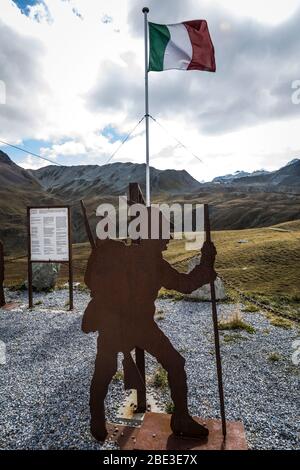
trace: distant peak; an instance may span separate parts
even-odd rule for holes
[[[300,159],[298,158],[296,158],[288,162],[285,166],[289,166],[294,164],[300,162]]]

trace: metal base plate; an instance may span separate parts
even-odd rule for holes
[[[226,421],[227,433],[225,440],[223,437],[222,431],[221,420],[209,419],[205,420],[200,418],[194,417],[198,422],[207,426],[209,430],[209,436],[203,440],[182,438],[174,436],[170,427],[171,415],[160,413],[146,413],[144,420],[136,436],[135,449],[140,450],[248,450],[243,423],[239,422]]]
[[[16,308],[21,304],[17,302],[10,302],[6,303],[4,306],[0,307],[5,310],[12,310]]]
[[[107,435],[106,441],[110,441],[114,442],[119,445],[121,450],[134,450],[135,448],[137,436],[140,428],[138,427],[122,425],[107,423],[108,437]]]

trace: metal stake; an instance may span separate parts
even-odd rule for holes
[[[148,81],[148,24],[147,15],[149,12],[149,8],[145,7],[142,10],[144,17],[144,32],[145,54],[145,118],[146,140],[146,206],[149,207],[151,203],[150,196],[150,177],[149,154],[149,104]]]
[[[226,435],[226,423],[225,412],[224,395],[222,373],[222,368],[219,337],[218,323],[216,301],[215,286],[213,281],[210,284],[211,295],[212,309],[212,313],[214,332],[215,347],[218,385],[220,405],[221,416],[222,424],[222,431],[224,438]],[[209,214],[209,209],[207,204],[204,204],[204,220],[206,236],[206,241],[211,243],[211,236]]]

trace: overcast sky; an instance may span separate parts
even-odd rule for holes
[[[216,74],[196,71],[168,71],[149,74],[150,112],[168,130],[168,134],[151,122],[150,137],[151,164],[158,168],[186,169],[199,180],[209,180],[215,176],[238,170],[275,169],[300,156],[299,128],[300,120],[300,106],[292,103],[292,83],[300,78],[300,11],[299,0],[158,0],[0,0],[0,82],[6,86],[6,104],[0,104],[0,139],[25,147],[63,164],[104,164],[124,137],[144,114],[143,5],[150,8],[149,20],[160,23],[173,23],[194,19],[207,19],[215,48],[217,69]],[[112,161],[129,161],[142,163],[145,159],[145,135],[142,123],[132,137]],[[42,161],[1,146],[15,161],[26,168],[37,168],[44,165]],[[191,153],[178,145],[171,135],[175,136],[191,149]]]

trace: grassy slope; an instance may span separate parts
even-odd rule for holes
[[[218,252],[216,266],[217,271],[226,279],[242,291],[260,300],[266,301],[280,308],[287,308],[300,316],[300,219],[299,221],[287,222],[273,227],[243,230],[217,231],[212,234]],[[185,243],[181,240],[172,241],[165,256],[171,264],[175,264],[178,269],[185,269],[189,258],[194,256],[195,252],[185,250]],[[75,280],[82,282],[87,258],[89,254],[89,244],[83,243],[74,245],[73,257],[74,261],[74,276]],[[26,274],[26,260],[6,264],[6,285],[22,282]],[[62,266],[60,277],[60,282],[65,282],[67,278],[67,266]],[[247,243],[238,243],[239,240],[247,240]]]
[[[287,309],[296,316],[300,317],[300,221],[293,221],[284,223],[268,228],[228,231],[218,231],[213,233],[213,239],[218,251],[216,262],[216,269],[224,279],[230,282],[238,289],[256,299],[271,305],[280,310]],[[167,258],[179,268],[185,268],[187,259],[192,256],[194,252],[185,252],[183,241],[176,241],[170,247]],[[247,243],[237,243],[241,240],[247,240]]]

